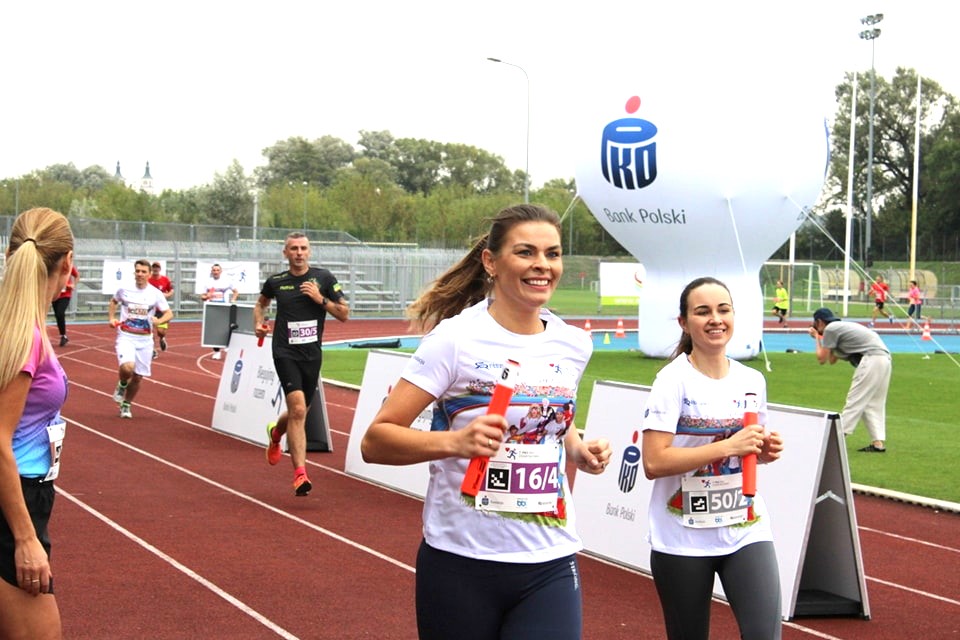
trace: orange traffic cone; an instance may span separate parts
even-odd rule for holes
[[[624,338],[625,334],[624,327],[622,319],[618,319],[615,333],[615,337],[620,338]]]
[[[921,340],[928,341],[932,340],[930,325],[928,319],[926,319],[923,328],[922,333]]]
[[[584,326],[584,330],[587,331],[591,331],[591,323],[589,319],[587,319]]]

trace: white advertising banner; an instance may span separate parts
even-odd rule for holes
[[[259,263],[255,261],[232,261],[198,260],[196,264],[196,279],[193,293],[202,294],[206,289],[206,284],[210,277],[211,266],[218,263],[222,269],[220,278],[233,284],[240,294],[259,294],[261,286],[259,268]]]
[[[428,463],[401,466],[370,464],[363,461],[360,449],[360,442],[384,400],[398,380],[411,354],[407,353],[379,350],[371,350],[368,354],[347,448],[345,470],[349,474],[357,476],[420,498],[425,496],[429,476]],[[431,403],[414,422],[411,428],[426,431],[430,430],[434,405]]]

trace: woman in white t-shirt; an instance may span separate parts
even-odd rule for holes
[[[412,306],[410,314],[418,326],[429,331],[366,432],[360,449],[366,462],[401,465],[430,461],[430,476],[423,512],[423,538],[417,558],[416,603],[420,639],[579,639],[582,632],[580,578],[575,554],[583,547],[576,530],[565,469],[568,458],[584,473],[602,473],[612,454],[607,440],[583,442],[576,429],[544,429],[543,439],[508,438],[534,404],[541,414],[568,411],[571,419],[577,388],[593,349],[589,334],[565,323],[545,308],[563,273],[559,218],[554,212],[536,205],[518,205],[502,210],[468,255],[438,279]],[[514,391],[504,416],[487,414],[495,386],[501,380]],[[490,458],[487,471],[472,492],[462,486],[471,458]],[[408,428],[429,404],[435,403],[430,431]]]
[[[652,572],[660,599],[668,638],[707,638],[714,576],[718,575],[740,628],[741,638],[770,640],[781,636],[781,601],[778,569],[768,514],[759,494],[750,499],[742,494],[741,457],[757,453],[759,463],[778,460],[783,447],[779,433],[766,431],[766,383],[761,373],[725,356],[726,346],[734,332],[734,308],[728,288],[721,281],[707,277],[691,281],[681,294],[679,322],[683,333],[669,363],[659,372],[653,384],[644,414],[642,459],[646,476],[654,481],[649,510]],[[759,425],[743,426],[747,393],[756,395]]]

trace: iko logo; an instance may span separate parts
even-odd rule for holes
[[[657,176],[656,155],[656,143],[653,139],[657,132],[657,127],[648,120],[632,117],[612,121],[604,127],[601,148],[601,169],[605,180],[617,188],[630,190],[641,189],[653,183]],[[633,114],[640,108],[640,98],[634,95],[626,103],[627,114]]]
[[[631,444],[624,449],[618,480],[618,484],[622,493],[629,493],[635,487],[639,469],[641,456],[641,449],[635,445],[640,437],[638,431],[634,431]]]

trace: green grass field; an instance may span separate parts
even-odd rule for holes
[[[895,354],[892,380],[887,409],[887,454],[860,453],[856,450],[870,442],[863,425],[846,440],[852,481],[856,483],[960,503],[960,438],[955,430],[959,403],[960,371],[956,356],[936,354],[927,359],[919,354]],[[758,359],[745,363],[764,373],[768,388],[768,400],[773,403],[839,412],[842,407],[853,371],[849,364],[819,365],[812,353],[773,353],[769,355],[771,371],[766,371],[765,360]],[[582,382],[578,399],[578,421],[581,426],[586,422],[594,382],[600,379],[650,385],[664,360],[646,358],[635,352],[596,351],[591,359]],[[323,377],[357,385],[361,384],[366,358],[366,352],[350,349],[327,349],[324,354]]]

